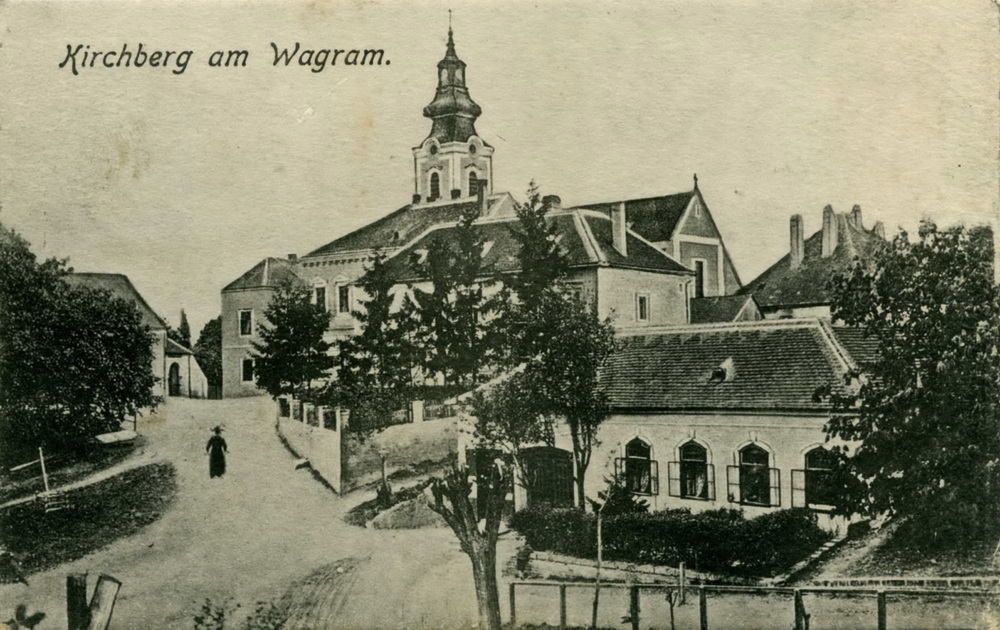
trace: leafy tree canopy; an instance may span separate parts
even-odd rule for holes
[[[222,381],[222,333],[221,316],[217,316],[206,323],[199,334],[194,350],[198,361],[209,383],[216,387],[221,387]]]
[[[861,326],[878,344],[877,356],[854,373],[859,382],[856,390],[835,400],[842,413],[827,425],[831,436],[860,444],[847,455],[848,469],[864,482],[864,488],[847,502],[847,507],[867,514],[895,513],[922,521],[931,537],[976,533],[984,525],[995,523],[1000,505],[1000,292],[994,280],[992,231],[985,227],[940,229],[930,221],[923,221],[915,239],[902,231],[880,251],[870,266],[859,264],[834,280],[833,317],[853,326]]]
[[[253,342],[254,354],[254,373],[256,384],[274,398],[284,395],[293,395],[303,398],[309,397],[314,383],[326,378],[334,360],[328,353],[331,347],[323,338],[329,322],[329,314],[320,306],[313,303],[310,288],[298,283],[287,282],[278,287],[264,313],[266,322],[258,326],[259,341]]]

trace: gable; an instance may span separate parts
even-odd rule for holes
[[[676,236],[693,236],[705,238],[722,238],[706,205],[699,195],[693,195],[692,199],[679,222],[676,231]]]

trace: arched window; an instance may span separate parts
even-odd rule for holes
[[[793,507],[828,508],[836,504],[837,496],[837,489],[833,482],[833,470],[835,466],[835,454],[820,445],[804,453],[804,469],[792,471],[793,493]]]
[[[707,450],[701,445],[693,441],[689,441],[680,447],[680,480],[681,484],[680,495],[684,498],[701,499],[705,500],[709,499],[709,483]]]
[[[440,180],[438,172],[433,172],[430,176],[430,184],[429,201],[437,200],[440,196]]]
[[[744,504],[764,506],[780,506],[780,478],[778,470],[770,467],[770,453],[758,444],[748,444],[739,450],[738,466],[730,466],[728,472],[729,501]]]
[[[475,171],[470,171],[468,179],[468,188],[470,196],[474,196],[478,194],[478,179]]]
[[[654,495],[658,493],[658,467],[657,462],[651,459],[651,446],[640,438],[635,438],[625,445],[625,457],[616,459],[616,476],[624,485],[627,490],[637,494]]]

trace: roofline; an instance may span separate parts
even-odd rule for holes
[[[169,328],[165,320],[151,307],[126,274],[120,273],[90,272],[74,272],[66,275],[90,276],[95,277],[102,276],[106,277],[113,276],[118,276],[124,279],[137,298],[140,303],[148,309],[159,323],[163,330],[167,330]],[[110,292],[112,290],[102,287],[84,287],[90,289],[98,289]]]
[[[757,415],[762,412],[767,412],[779,415],[800,415],[807,414],[826,417],[833,415],[842,415],[833,411],[831,407],[821,407],[817,406],[809,407],[718,407],[648,406],[632,406],[626,405],[618,406],[611,404],[609,408],[611,412],[626,415],[645,415],[665,413],[674,413],[678,412],[696,414],[713,414],[722,412],[732,415]]]
[[[762,320],[747,322],[733,322],[694,324],[648,327],[641,329],[623,331],[616,336],[647,336],[661,334],[675,334],[709,332],[723,332],[739,330],[767,330],[789,328],[819,328],[823,321],[819,318],[798,318],[796,319],[770,320]]]
[[[583,209],[594,206],[610,205],[625,202],[625,203],[647,201],[668,197],[684,195],[691,195],[695,193],[697,189],[695,188],[688,191],[677,192],[638,198],[620,199],[616,199],[608,201],[579,204],[577,204],[571,207]]]

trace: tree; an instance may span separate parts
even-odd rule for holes
[[[254,373],[256,384],[274,398],[284,395],[292,395],[304,400],[311,396],[314,382],[326,379],[334,360],[328,353],[332,345],[323,339],[329,320],[329,314],[320,306],[312,303],[311,294],[307,286],[287,281],[278,287],[264,313],[266,321],[258,326],[260,342],[253,342],[254,354]]]
[[[64,261],[49,260],[39,264],[25,239],[0,225],[0,304],[5,305],[0,311],[0,438],[8,443],[30,448],[40,444],[71,448],[83,447],[96,434],[119,429],[123,419],[159,402],[152,392],[156,379],[152,371],[153,339],[135,304],[104,291],[73,287],[61,279],[68,271]]]
[[[520,453],[523,448],[541,442],[551,444],[553,440],[552,425],[531,404],[533,397],[532,381],[521,373],[516,373],[507,380],[494,386],[487,392],[477,392],[472,401],[472,414],[479,448],[494,455],[491,465],[472,471],[465,465],[453,464],[446,474],[432,480],[430,508],[441,515],[458,538],[462,551],[469,557],[472,566],[481,628],[488,630],[500,630],[501,624],[496,567],[496,545],[507,493],[518,476],[525,478]],[[475,479],[475,499],[473,495],[473,475]]]
[[[986,227],[938,229],[932,222],[922,221],[915,241],[902,231],[878,253],[870,267],[860,263],[834,280],[833,317],[860,328],[877,343],[878,353],[851,375],[858,384],[833,400],[840,412],[828,424],[829,435],[859,444],[844,457],[847,469],[863,482],[863,491],[847,498],[842,508],[874,515],[886,513],[909,517],[928,533],[927,542],[986,533],[1000,513],[1000,292],[994,280],[992,231]]]
[[[179,326],[175,329],[171,327],[168,327],[168,337],[178,343],[187,348],[191,348],[191,332],[186,313],[183,308],[181,310]]]
[[[392,291],[395,281],[386,262],[387,256],[378,252],[356,285],[366,295],[359,303],[361,308],[352,313],[360,325],[360,332],[339,342],[336,362],[337,376],[324,393],[324,399],[329,404],[350,409],[350,427],[353,432],[365,434],[384,428],[392,424],[394,413],[406,405],[412,381],[411,372],[414,360],[409,324],[404,316],[395,314],[393,308],[394,297]]]
[[[194,350],[198,363],[202,369],[210,385],[214,387],[221,387],[222,383],[222,331],[221,316],[217,316],[206,323],[199,334]]]

